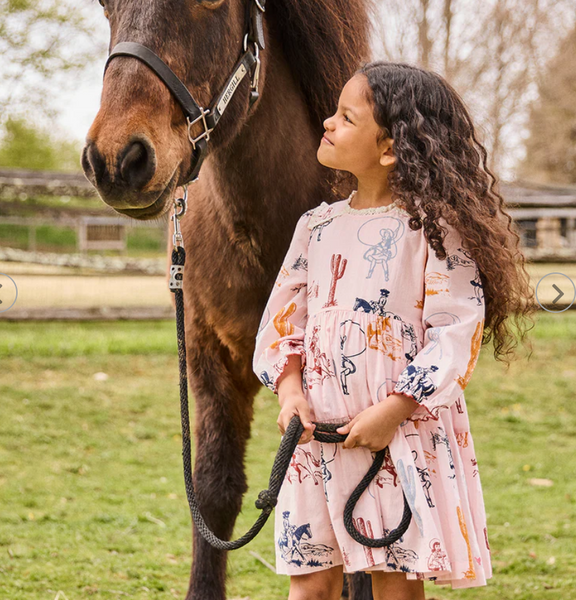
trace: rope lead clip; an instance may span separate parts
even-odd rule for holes
[[[174,248],[179,247],[184,248],[183,239],[179,224],[180,219],[185,215],[187,207],[187,197],[188,193],[187,188],[187,184],[184,187],[184,195],[182,198],[174,199],[173,206],[174,211],[171,217],[174,226],[173,243]]]
[[[184,251],[184,246],[182,233],[179,224],[180,219],[185,215],[187,207],[187,185],[184,185],[184,195],[182,198],[174,199],[173,208],[173,213],[171,217],[174,226],[173,243],[173,262],[170,268],[169,290],[172,292],[183,289]],[[183,249],[180,252],[179,248]]]

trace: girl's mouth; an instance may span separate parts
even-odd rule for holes
[[[321,141],[329,145],[333,146],[334,144],[324,136],[323,137]]]

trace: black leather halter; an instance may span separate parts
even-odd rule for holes
[[[191,167],[186,177],[185,184],[196,181],[205,156],[210,133],[216,126],[240,83],[254,66],[254,70],[251,77],[250,108],[259,97],[258,86],[260,65],[259,50],[265,48],[262,19],[265,9],[265,0],[248,0],[246,7],[246,31],[243,42],[243,53],[233,70],[222,91],[213,101],[208,109],[199,106],[184,84],[162,59],[144,45],[134,42],[120,42],[112,50],[104,67],[104,76],[112,58],[119,56],[129,56],[139,59],[155,72],[168,88],[182,108],[188,124],[188,137],[192,145],[192,156]],[[197,137],[193,137],[192,129],[196,122],[201,122],[203,130]],[[254,52],[249,48],[249,44],[253,44]]]

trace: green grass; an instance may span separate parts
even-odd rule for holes
[[[0,324],[0,398],[0,598],[13,600],[54,599],[60,590],[68,600],[92,598],[184,598],[190,564],[190,521],[181,474],[176,340],[174,323],[138,323],[38,324]],[[484,348],[466,395],[486,505],[494,574],[487,587],[453,591],[426,583],[427,597],[442,599],[531,600],[576,598],[576,404],[576,313],[570,312],[557,315],[542,314],[535,330],[533,357],[513,364],[509,371],[491,358],[489,346]],[[273,524],[271,520],[261,535],[247,547],[230,553],[228,597],[274,600],[288,597],[288,578],[272,573],[249,553],[252,549],[274,565]],[[265,488],[279,438],[274,425],[278,410],[275,396],[263,388],[256,399],[254,426],[246,464],[250,485],[235,533],[244,533],[259,512],[252,505],[259,490]],[[552,487],[534,487],[527,482],[531,478],[547,478],[555,482]],[[104,382],[93,378],[98,371],[109,375]]]

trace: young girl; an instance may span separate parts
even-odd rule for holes
[[[324,122],[326,132],[317,151],[318,160],[327,167],[353,173],[359,184],[349,197],[330,204],[324,202],[301,216],[264,312],[256,340],[253,368],[258,378],[278,396],[281,409],[277,424],[282,434],[293,416],[298,414],[305,427],[281,490],[275,514],[276,572],[291,576],[290,599],[340,598],[343,572],[370,571],[375,599],[424,599],[424,579],[458,588],[485,586],[492,572],[483,495],[463,391],[470,380],[482,345],[493,337],[496,359],[509,354],[514,345],[506,320],[512,312],[518,322],[535,310],[517,234],[512,229],[500,195],[493,190],[494,178],[486,166],[486,152],[476,139],[473,125],[460,97],[439,75],[403,64],[375,62],[363,66],[343,88],[336,113]],[[402,537],[388,547],[370,549],[350,538],[343,523],[344,505],[369,467],[376,451],[389,446],[383,466],[357,504],[354,514],[355,528],[368,537],[381,538],[400,525],[405,495],[413,513],[410,525]],[[343,444],[320,443],[313,439],[314,422],[348,423],[337,431],[349,435]]]

